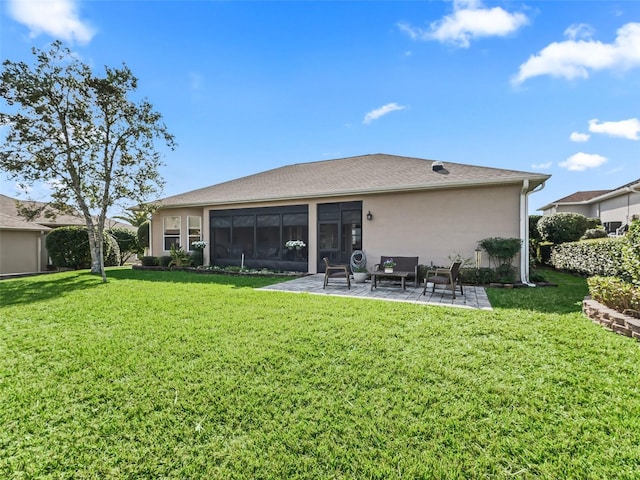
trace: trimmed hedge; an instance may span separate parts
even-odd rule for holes
[[[558,244],[569,242],[574,242],[580,239],[584,234],[588,226],[588,221],[585,216],[577,213],[562,212],[542,217],[537,223],[538,230],[543,241]]]
[[[575,272],[588,275],[620,276],[623,272],[622,253],[626,240],[622,238],[607,238],[565,243],[552,247],[550,263],[557,269]]]
[[[49,232],[45,241],[47,250],[54,267],[61,268],[82,269],[91,267],[91,257],[88,234],[87,228],[82,226],[69,226],[57,228]],[[117,241],[112,235],[105,231],[103,244],[104,262],[104,266],[116,266],[120,264],[120,250]]]
[[[640,311],[640,288],[617,277],[608,277],[596,276],[587,279],[590,293],[593,299],[606,306],[620,312],[623,312],[628,309]]]

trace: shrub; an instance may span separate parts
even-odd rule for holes
[[[640,287],[627,282],[617,277],[608,277],[596,276],[587,279],[590,294],[592,298],[606,306],[620,312],[624,312],[624,310],[629,309],[640,311]]]
[[[191,265],[191,259],[189,253],[185,251],[182,247],[176,247],[175,245],[171,245],[171,249],[170,254],[171,260],[168,266],[183,267]]]
[[[547,216],[543,216],[537,224],[538,230],[543,241],[550,242],[556,244],[560,244],[568,242],[574,242],[580,239],[587,229],[587,218],[583,215],[575,213],[557,213]]]
[[[529,215],[529,236],[530,240],[535,240],[540,241],[541,237],[540,233],[538,229],[538,223],[542,217],[541,215]]]
[[[570,271],[588,275],[601,275],[610,276],[619,275],[623,272],[622,259],[622,251],[625,240],[624,238],[608,238],[604,239],[598,239],[564,243],[553,247],[550,262],[557,269]]]
[[[622,249],[622,265],[623,275],[627,281],[633,283],[637,286],[640,286],[640,220],[636,220],[631,223],[628,233],[625,237],[625,242]]]
[[[46,238],[46,247],[54,267],[59,268],[66,268],[79,269],[91,267],[91,256],[87,228],[83,226],[69,226],[67,227],[60,227],[50,231]],[[120,252],[117,241],[112,235],[105,231],[103,244],[104,262],[105,266],[114,266],[120,264]]]
[[[487,285],[490,283],[499,281],[495,271],[489,268],[482,268],[478,269],[472,268],[462,268],[459,274],[461,283],[469,285]]]
[[[108,231],[117,241],[120,251],[120,265],[122,265],[134,255],[138,255],[142,254],[144,249],[140,247],[137,236],[133,231],[125,228],[116,227],[108,230]]]
[[[585,239],[606,238],[608,237],[608,236],[606,232],[603,228],[591,228],[587,229],[582,237],[583,241]]]
[[[169,267],[172,261],[172,257],[170,256],[160,256],[162,257],[158,257],[158,260],[159,266],[165,267]]]
[[[143,266],[158,266],[160,262],[158,258],[153,256],[144,256],[141,258],[141,262]]]
[[[551,265],[551,254],[553,246],[553,243],[547,242],[542,242],[538,245],[536,257],[539,263],[545,265]]]
[[[588,219],[587,217],[587,229],[594,229],[598,228],[602,226],[602,221],[598,218],[589,217]]]
[[[503,265],[511,265],[512,260],[518,253],[522,244],[521,240],[517,238],[507,238],[494,237],[484,239],[479,242],[480,247],[486,251],[491,261],[493,261],[496,267],[497,268]]]
[[[138,227],[137,234],[137,239],[140,247],[144,252],[144,249],[149,247],[150,229],[150,222],[146,222]]]

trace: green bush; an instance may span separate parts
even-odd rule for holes
[[[551,253],[550,263],[557,269],[575,272],[587,275],[594,275],[615,276],[619,275],[623,272],[622,257],[622,252],[625,241],[625,238],[608,238],[602,239],[586,240],[578,242],[569,242],[554,246]]]
[[[568,242],[574,242],[580,239],[584,234],[587,229],[587,218],[583,215],[575,213],[558,213],[542,217],[539,221],[537,225],[538,230],[543,241],[553,243],[557,245]]]
[[[141,264],[144,266],[158,266],[160,262],[159,261],[158,257],[150,256],[143,256],[141,259]]]
[[[140,247],[137,236],[134,232],[125,228],[118,227],[107,230],[117,241],[120,251],[120,265],[122,265],[134,255],[140,255],[143,253],[144,249]]]
[[[551,254],[554,244],[549,242],[540,242],[538,246],[537,251],[536,257],[539,264],[546,265],[551,265]]]
[[[170,256],[160,256],[162,257],[158,257],[158,262],[159,266],[165,267],[169,267],[172,261],[172,257]]]
[[[57,268],[61,268],[82,269],[91,267],[91,256],[87,228],[83,226],[69,226],[67,227],[59,227],[49,232],[46,238],[45,244],[53,266]],[[120,252],[117,241],[112,235],[105,231],[103,246],[104,262],[105,266],[114,266],[120,264]]]
[[[497,282],[499,280],[496,272],[492,269],[483,267],[479,269],[471,268],[465,268],[461,269],[459,274],[461,283],[468,285],[487,285],[493,282]]]
[[[602,226],[602,221],[598,218],[589,217],[588,219],[587,217],[587,229],[594,229],[598,228]]]
[[[489,256],[490,261],[494,262],[496,268],[497,268],[503,265],[510,265],[514,257],[519,253],[522,243],[521,239],[515,238],[507,238],[493,237],[484,239],[479,242],[480,247],[484,249]]]
[[[534,240],[541,241],[541,236],[537,226],[539,221],[543,217],[540,215],[529,215],[529,236],[530,240]]]
[[[138,227],[137,234],[137,239],[140,247],[144,252],[144,249],[149,247],[150,229],[150,222],[146,222]]]
[[[603,228],[590,228],[585,231],[585,232],[581,239],[585,240],[586,239],[605,238],[609,237],[608,236],[606,232]]]
[[[622,263],[623,275],[626,280],[640,287],[640,220],[636,220],[631,223],[628,233],[625,237],[625,243],[622,250]]]
[[[640,287],[627,282],[617,277],[609,277],[595,276],[587,279],[590,294],[593,299],[608,307],[620,312],[624,312],[624,310],[629,309],[640,311]]]

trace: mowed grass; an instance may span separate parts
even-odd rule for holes
[[[558,288],[489,291],[495,311],[477,311],[390,302],[259,291],[254,288],[277,280],[111,269],[107,285],[84,271],[0,281],[0,478],[212,478],[216,479],[351,478],[467,478],[640,479],[640,343],[608,332],[581,316],[579,303],[586,291],[582,278],[554,275]]]

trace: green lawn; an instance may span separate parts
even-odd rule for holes
[[[107,285],[84,271],[0,281],[0,478],[147,478],[284,479],[365,478],[640,479],[640,343],[605,331],[580,314],[580,301],[586,292],[584,280],[566,275],[550,275],[560,287],[489,291],[495,310],[485,311],[253,290],[275,280],[119,269],[109,271]]]

